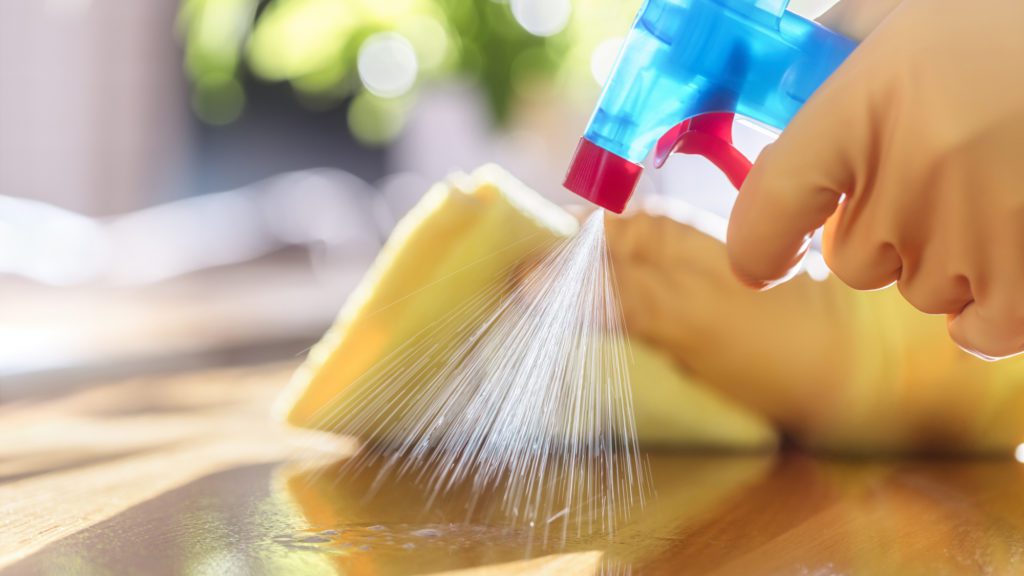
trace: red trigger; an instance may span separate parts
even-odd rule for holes
[[[753,164],[732,145],[732,125],[735,115],[731,113],[706,113],[686,120],[673,128],[662,137],[657,144],[655,152],[655,166],[660,169],[672,153],[694,154],[703,156],[716,165],[727,177],[736,189],[740,189]]]

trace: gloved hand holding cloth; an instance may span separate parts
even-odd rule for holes
[[[966,350],[986,358],[1007,357],[1024,351],[1024,187],[1021,183],[1021,152],[1024,148],[1024,3],[1014,0],[989,0],[967,3],[944,0],[845,0],[820,19],[831,29],[865,40],[805,105],[776,142],[765,149],[744,184],[729,223],[728,250],[734,271],[748,284],[765,288],[785,279],[803,257],[811,234],[824,224],[824,257],[837,276],[855,289],[872,290],[895,283],[906,300],[924,313],[948,315],[948,332]]]

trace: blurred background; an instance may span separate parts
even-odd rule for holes
[[[102,375],[299,355],[327,326],[395,223],[432,183],[452,172],[495,161],[558,203],[572,201],[559,183],[640,0],[29,0],[0,1],[0,402],[23,397],[59,383],[91,381]],[[663,171],[647,171],[640,194],[677,197],[719,216],[727,214],[734,195],[725,179],[698,158],[676,158]],[[737,128],[738,147],[753,156],[772,136],[750,126]],[[814,17],[834,2],[826,0],[795,0],[790,9]]]

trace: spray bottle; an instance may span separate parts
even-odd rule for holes
[[[563,185],[585,199],[616,213],[624,211],[644,168],[640,165],[655,147],[655,166],[660,167],[673,152],[703,155],[717,165],[738,189],[752,165],[732,144],[732,122],[736,113],[781,131],[804,103],[854,49],[857,43],[786,10],[789,0],[646,0],[625,42],[585,134],[576,151]]]

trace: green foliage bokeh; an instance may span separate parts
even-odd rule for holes
[[[597,88],[590,74],[590,56],[595,46],[608,37],[625,34],[640,0],[576,0],[568,27],[553,36],[538,38],[517,23],[507,2],[500,0],[183,0],[178,20],[185,43],[185,69],[192,83],[194,109],[200,118],[215,125],[233,122],[245,109],[243,71],[265,82],[289,82],[302,102],[315,107],[333,106],[350,97],[349,124],[355,135],[368,144],[385,143],[397,133],[420,85],[439,79],[457,77],[476,83],[485,96],[495,121],[500,124],[507,119],[518,89],[534,80],[559,81],[566,86],[580,86],[593,93]],[[360,82],[355,63],[364,39],[383,31],[397,32],[409,41],[417,56],[419,67],[414,90],[395,98],[382,98],[368,93]]]

